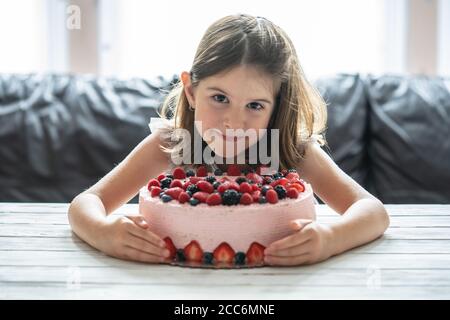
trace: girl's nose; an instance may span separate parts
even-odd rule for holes
[[[244,112],[238,109],[239,110],[229,110],[225,116],[224,119],[224,125],[225,129],[234,129],[232,130],[239,129],[244,129],[245,125],[245,116]]]

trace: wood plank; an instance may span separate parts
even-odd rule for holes
[[[315,270],[301,267],[293,269],[288,273],[276,273],[266,268],[231,270],[205,270],[185,269],[155,266],[147,266],[143,268],[96,268],[84,267],[80,268],[74,267],[0,267],[0,282],[6,286],[13,284],[28,283],[34,283],[38,285],[52,284],[56,285],[73,284],[118,284],[163,286],[167,285],[188,286],[195,286],[200,283],[207,283],[212,286],[237,285],[242,284],[242,280],[245,278],[246,285],[255,286],[266,284],[274,287],[279,286],[297,287],[306,286],[318,287],[323,286],[358,286],[362,287],[369,286],[427,286],[431,284],[435,286],[450,286],[450,269],[441,270],[381,269],[327,269]],[[187,271],[188,276],[183,272]]]
[[[387,268],[404,269],[408,268],[421,269],[440,269],[450,266],[450,254],[369,254],[363,253],[357,254],[346,253],[333,257],[326,261],[316,265],[317,268],[365,268],[372,266],[379,268]],[[113,258],[107,256],[102,253],[95,251],[81,251],[77,252],[57,251],[2,251],[2,257],[0,261],[0,266],[85,266],[98,266],[102,267],[109,266],[117,266],[128,267],[136,263]]]
[[[379,253],[396,253],[400,254],[407,253],[411,254],[416,253],[445,253],[450,254],[450,240],[402,240],[385,238],[381,238],[373,242],[349,251],[353,254],[368,253],[374,254]],[[74,235],[71,238],[67,237],[56,239],[40,237],[0,237],[0,253],[3,251],[76,251],[85,250],[92,251],[96,250]]]
[[[375,287],[357,286],[353,287],[329,286],[301,286],[297,287],[277,285],[273,286],[262,283],[257,286],[248,286],[243,283],[236,285],[212,286],[202,283],[198,283],[194,286],[185,286],[171,285],[159,286],[138,285],[98,284],[92,285],[86,284],[79,287],[73,286],[48,284],[38,286],[34,283],[28,283],[9,285],[4,290],[0,291],[0,299],[164,299],[194,299],[221,299],[246,300],[258,298],[259,299],[294,299],[298,300],[305,299],[449,299],[450,286],[411,286],[407,287],[401,286],[387,286]]]

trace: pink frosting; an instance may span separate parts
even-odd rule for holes
[[[149,224],[151,230],[162,238],[170,237],[176,248],[183,248],[193,240],[197,241],[204,251],[212,252],[223,242],[227,242],[236,252],[241,251],[245,253],[253,242],[257,242],[266,247],[271,243],[292,234],[293,230],[290,226],[290,221],[301,218],[316,220],[313,191],[309,184],[305,184],[305,191],[301,193],[297,199],[284,199],[275,204],[264,204],[254,203],[250,205],[240,205],[228,206],[224,205],[212,206],[202,203],[194,207],[187,203],[181,204],[177,201],[172,201],[165,203],[158,197],[152,197],[145,186],[140,191],[139,210]]]

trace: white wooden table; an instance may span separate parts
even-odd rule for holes
[[[144,264],[125,261],[109,257],[88,246],[72,233],[67,220],[67,204],[0,203],[0,299],[238,299],[349,299],[450,299],[450,205],[387,205],[391,218],[391,225],[383,237],[369,244],[315,265],[283,268],[268,267],[252,269],[224,270],[182,268],[173,266]],[[318,220],[327,223],[340,217],[325,206],[318,205]],[[125,205],[114,214],[137,213],[137,205]]]

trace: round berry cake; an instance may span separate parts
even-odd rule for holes
[[[285,170],[269,175],[261,175],[257,172],[241,172],[237,166],[231,165],[225,174],[218,169],[209,173],[205,167],[200,167],[195,171],[191,169],[185,170],[179,167],[174,169],[171,173],[162,173],[140,190],[139,211],[149,223],[151,231],[163,238],[171,254],[168,260],[169,264],[188,266],[224,268],[255,267],[264,265],[264,249],[271,243],[293,233],[290,222],[298,218],[315,219],[314,195],[311,186],[301,179],[295,170]]]

